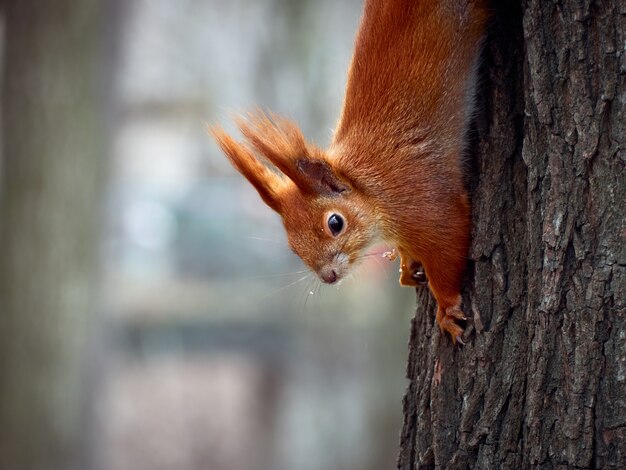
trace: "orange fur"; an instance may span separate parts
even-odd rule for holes
[[[236,121],[248,144],[237,143],[220,129],[212,128],[214,137],[233,164],[256,188],[266,203],[282,216],[291,247],[325,282],[337,282],[361,258],[369,245],[381,239],[395,246],[401,256],[401,285],[418,285],[416,273],[421,263],[429,281],[429,286],[438,303],[437,322],[456,341],[463,332],[456,320],[463,319],[460,291],[469,243],[470,225],[470,204],[463,185],[462,157],[472,105],[477,59],[487,16],[484,2],[468,0],[367,0],[352,59],[343,110],[330,147],[324,151],[308,143],[294,124],[282,118],[257,113]],[[339,233],[334,233],[329,220],[333,214],[345,222]]]

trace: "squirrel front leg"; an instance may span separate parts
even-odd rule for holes
[[[429,237],[427,244],[422,244],[418,252],[410,250],[411,246],[398,248],[401,258],[401,274],[400,281],[401,285],[416,286],[427,283],[438,304],[436,319],[442,331],[450,333],[453,343],[460,340],[463,330],[456,320],[467,320],[461,308],[461,287],[464,274],[466,268],[469,243],[469,227],[470,209],[466,194],[462,194],[460,198],[445,211],[449,214],[446,227],[438,232],[438,237]],[[426,238],[420,235],[421,241]]]
[[[463,243],[459,246],[452,246],[445,244],[429,251],[422,259],[425,271],[429,280],[429,286],[438,304],[436,319],[442,331],[450,333],[453,343],[460,341],[463,330],[456,320],[467,320],[461,308],[461,288],[462,280],[466,266],[466,259],[467,249]]]
[[[467,320],[461,308],[460,286],[464,270],[464,263],[452,262],[438,257],[426,256],[424,265],[399,249],[401,255],[400,282],[401,286],[417,287],[428,285],[436,300],[438,305],[436,317],[437,322],[442,331],[450,334],[453,342],[460,341],[463,330],[456,322],[456,320]]]

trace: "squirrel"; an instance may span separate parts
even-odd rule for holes
[[[306,141],[296,124],[278,116],[257,111],[235,120],[246,142],[238,142],[217,125],[209,129],[218,144],[234,166],[255,188],[265,203],[281,216],[292,249],[325,284],[338,283],[359,261],[374,242],[382,241],[396,248],[387,257],[394,260],[396,251],[401,256],[400,285],[417,286],[423,283],[425,271],[429,287],[437,302],[436,319],[442,331],[449,333],[453,343],[460,341],[463,330],[456,320],[467,320],[461,308],[461,285],[467,261],[471,227],[469,198],[463,182],[463,155],[467,139],[467,130],[473,109],[479,54],[488,16],[485,0],[366,0],[349,71],[343,109],[330,145],[326,151]]]

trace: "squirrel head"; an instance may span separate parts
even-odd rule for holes
[[[235,120],[246,141],[240,144],[220,128],[211,128],[210,132],[235,168],[253,185],[267,205],[280,214],[292,249],[324,283],[333,284],[344,278],[352,266],[362,258],[365,249],[376,239],[378,232],[377,223],[371,202],[359,189],[357,184],[344,174],[322,150],[306,142],[300,130],[291,122],[279,117],[259,113]]]

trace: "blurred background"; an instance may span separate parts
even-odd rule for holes
[[[205,132],[208,123],[219,123],[233,132],[231,114],[261,107],[295,119],[309,139],[325,147],[339,115],[354,36],[363,5],[357,0],[170,0],[24,2],[3,3],[2,181],[0,198],[0,317],[0,463],[3,468],[72,468],[55,462],[81,462],[75,467],[103,470],[182,469],[233,470],[256,469],[353,470],[394,468],[400,426],[408,325],[414,302],[414,291],[397,286],[397,264],[373,257],[339,287],[322,286],[289,250],[280,220],[232,168]]]

